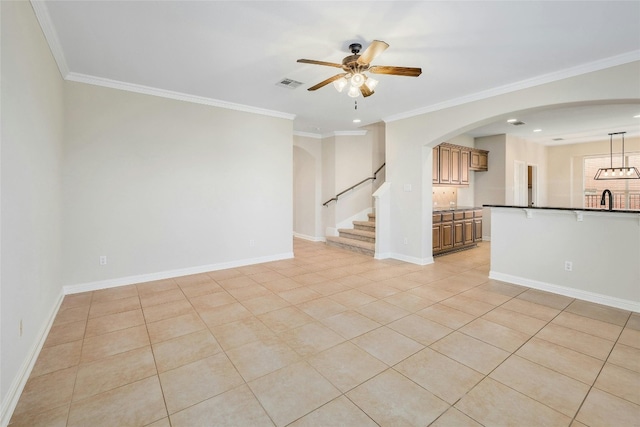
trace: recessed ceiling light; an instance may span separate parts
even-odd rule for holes
[[[362,121],[359,119],[355,119],[354,118],[353,123],[359,123]]]
[[[514,119],[516,118],[507,120],[507,123],[514,123],[518,121],[518,119]]]
[[[540,132],[543,130],[541,129],[534,129],[533,132]]]
[[[635,114],[634,118],[640,118],[640,114],[636,115]]]

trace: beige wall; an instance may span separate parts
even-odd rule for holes
[[[295,236],[314,241],[321,241],[325,235],[322,227],[322,215],[321,206],[323,202],[322,198],[322,144],[320,138],[294,135],[293,168],[293,230]]]
[[[63,128],[63,82],[41,31],[29,2],[13,2],[1,1],[0,5],[1,23],[1,87],[0,91],[1,127],[0,141],[1,197],[0,234],[1,238],[0,313],[0,425],[6,425],[22,388],[49,324],[62,296],[62,284],[60,274],[60,232],[61,192],[60,183]]]

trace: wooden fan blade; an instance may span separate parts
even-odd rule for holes
[[[376,74],[381,74],[396,75],[405,76],[418,77],[422,72],[421,68],[406,67],[386,66],[373,66],[368,69],[369,72]]]
[[[342,73],[331,77],[309,88],[308,87],[308,91],[314,91],[340,78],[345,76],[346,74],[347,73]]]
[[[384,41],[374,40],[360,56],[357,60],[357,63],[361,65],[367,65],[371,63],[377,56],[390,46]]]
[[[362,97],[367,97],[373,94],[375,92],[371,90],[364,84],[359,88],[361,93],[364,96]]]
[[[314,60],[304,59],[298,59],[297,62],[299,63],[303,63],[328,66],[342,68],[342,65],[340,64],[327,62]]]

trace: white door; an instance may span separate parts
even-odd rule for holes
[[[528,191],[527,178],[527,168],[525,162],[516,160],[514,163],[514,204],[517,206],[527,206]]]

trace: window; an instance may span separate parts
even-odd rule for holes
[[[614,201],[614,209],[623,209],[640,210],[640,179],[602,180],[593,180],[594,176],[599,168],[611,167],[611,160],[610,156],[603,156],[601,157],[585,157],[584,162],[584,208],[600,208],[600,201],[602,193],[606,188],[612,192]],[[633,166],[640,167],[640,153],[625,155],[625,166]],[[620,166],[621,158],[616,159],[614,155],[613,164],[614,168]]]

